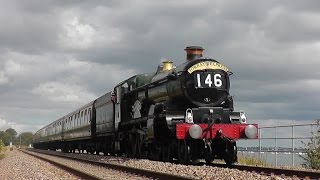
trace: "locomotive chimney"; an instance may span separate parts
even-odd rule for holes
[[[188,46],[190,47],[186,47],[184,50],[186,51],[187,55],[187,61],[191,61],[197,59],[197,58],[201,58],[203,55],[203,53],[204,49],[202,47],[198,46]]]

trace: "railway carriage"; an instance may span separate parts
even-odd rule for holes
[[[94,101],[74,111],[63,117],[44,127],[35,133],[34,144],[34,148],[54,149],[52,150],[60,149],[65,152],[70,151],[74,151],[75,148],[81,150],[85,149],[85,145],[92,139],[92,132],[95,132],[95,130],[92,131],[91,123],[93,116],[93,105]]]
[[[258,132],[256,124],[247,124],[244,111],[234,112],[232,96],[229,94],[230,84],[229,76],[232,74],[227,67],[214,59],[202,57],[203,48],[196,46],[186,47],[187,55],[186,62],[176,67],[171,61],[166,61],[160,64],[155,73],[143,74],[136,75],[116,85],[113,91],[109,92],[88,104],[41,129],[36,133],[34,147],[48,149],[61,149],[66,152],[74,152],[74,151],[96,153],[126,155],[130,157],[147,158],[169,162],[176,159],[185,164],[196,162],[200,159],[205,159],[208,163],[217,158],[224,159],[229,166],[237,161],[237,151],[236,140],[243,138],[257,139]]]

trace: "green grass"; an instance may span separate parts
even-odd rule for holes
[[[265,159],[261,159],[253,156],[247,155],[248,156],[239,155],[238,158],[238,162],[239,164],[248,165],[255,166],[268,167],[270,166],[266,161]]]

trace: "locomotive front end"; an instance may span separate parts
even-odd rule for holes
[[[230,165],[237,161],[237,151],[236,140],[241,139],[258,139],[258,128],[257,124],[247,124],[244,111],[235,112],[233,106],[233,101],[232,97],[229,93],[230,85],[229,75],[232,74],[227,67],[214,59],[206,58],[202,58],[202,48],[196,46],[186,47],[187,55],[187,61],[184,65],[181,75],[180,81],[184,96],[190,104],[185,110],[185,119],[183,123],[177,123],[175,128],[176,132],[176,137],[179,141],[178,145],[179,149],[178,153],[180,162],[187,162],[191,160],[200,159],[204,158],[207,162],[211,162],[214,158],[224,159],[227,164]]]
[[[229,94],[230,83],[229,79],[228,68],[223,65],[215,60],[211,59],[198,59],[190,62],[185,68],[185,73],[183,82],[184,88],[184,94],[194,105],[202,107],[211,106],[215,106],[219,105],[226,100]]]
[[[185,65],[183,78],[181,80],[184,92],[184,96],[195,106],[186,109],[185,114],[185,123],[176,124],[176,135],[177,139],[213,139],[219,137],[224,137],[234,140],[243,138],[248,139],[253,139],[257,138],[258,132],[257,125],[246,124],[246,117],[244,111],[235,112],[233,108],[233,101],[231,95],[229,94],[230,84],[229,75],[232,74],[227,67],[215,60],[203,58],[192,60],[186,65]]]

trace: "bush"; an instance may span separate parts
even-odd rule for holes
[[[320,168],[320,128],[317,133],[311,138],[309,143],[306,144],[304,143],[306,147],[306,152],[307,156],[305,157],[302,156],[302,158],[306,161],[303,165],[304,167],[309,168],[315,169],[319,170]],[[317,120],[319,126],[320,121],[319,119],[318,122]]]

